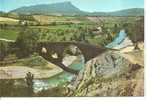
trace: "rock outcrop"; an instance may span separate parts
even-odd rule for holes
[[[68,96],[142,96],[144,95],[143,91],[144,86],[143,83],[143,73],[144,69],[142,65],[136,64],[134,64],[127,59],[128,58],[123,57],[121,53],[116,51],[106,51],[106,52],[93,59],[86,63],[84,70],[80,72],[76,79],[70,84],[68,86],[70,90],[68,94]]]

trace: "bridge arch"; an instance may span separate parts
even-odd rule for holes
[[[36,49],[39,54],[44,58],[50,62],[51,62],[57,65],[66,70],[66,69],[71,72],[78,72],[71,69],[68,69],[67,67],[62,64],[62,62],[64,55],[65,50],[69,48],[74,47],[76,51],[77,50],[84,56],[85,62],[86,62],[91,59],[95,57],[105,51],[106,49],[101,47],[89,44],[84,43],[70,42],[47,42],[43,43],[39,43],[37,49]],[[45,48],[47,52],[45,54],[41,52],[41,50],[43,46]],[[55,59],[52,58],[52,54],[56,54],[57,56],[57,58]]]
[[[70,45],[64,48],[63,55],[68,54],[76,56],[79,55],[83,55],[82,52],[79,47],[73,44],[70,44]]]

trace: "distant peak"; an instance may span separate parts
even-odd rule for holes
[[[74,5],[69,1],[66,1],[58,3],[59,4],[63,4],[70,5]]]
[[[65,2],[61,2],[51,3],[54,4],[71,4],[71,5],[73,4],[69,1],[63,1]]]
[[[69,1],[63,1],[65,2],[61,2],[64,3],[73,4]]]

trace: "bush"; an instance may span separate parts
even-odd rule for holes
[[[25,30],[21,32],[20,32],[16,40],[16,46],[17,46],[19,50],[17,52],[17,56],[20,58],[27,57],[34,52],[37,46],[37,43],[39,39],[39,33],[36,32],[32,30]]]
[[[128,34],[130,38],[134,43],[140,41],[144,41],[144,18],[139,19],[141,20],[136,21],[133,23],[128,25]]]

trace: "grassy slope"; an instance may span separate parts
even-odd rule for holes
[[[16,29],[0,29],[0,38],[3,38],[11,40],[15,40],[17,38],[18,30]],[[14,25],[18,24],[18,21],[20,20],[10,18],[0,17],[0,24]]]
[[[0,22],[18,22],[19,20],[11,18],[0,17]]]
[[[14,25],[18,24],[19,20],[11,18],[1,17],[0,18],[0,24],[3,24]]]

